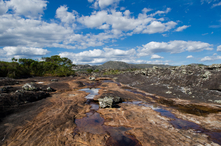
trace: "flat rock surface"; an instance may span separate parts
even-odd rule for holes
[[[56,88],[56,92],[50,93],[50,96],[39,101],[24,103],[18,106],[16,111],[3,118],[0,124],[0,145],[10,146],[19,145],[56,145],[95,146],[116,145],[113,139],[119,137],[113,133],[121,131],[136,142],[132,145],[141,145],[145,146],[152,145],[212,145],[216,146],[220,144],[219,138],[221,130],[221,108],[219,104],[192,101],[184,99],[168,98],[149,93],[137,87],[132,87],[125,84],[121,84],[110,81],[101,80],[97,77],[96,81],[89,81],[87,77],[66,77],[62,78],[42,77],[35,77],[37,78],[20,79],[18,84],[10,85],[14,88],[18,88],[28,82],[34,82],[39,85],[46,86],[50,85],[52,88]],[[119,96],[124,101],[118,104],[113,108],[98,109],[93,116],[89,120],[91,107],[85,97],[90,93],[79,90],[91,87],[99,88],[99,92],[94,98],[94,104],[100,98],[107,96]],[[77,128],[80,124],[91,125],[83,128]],[[87,119],[88,123],[77,123],[82,119]],[[112,128],[109,133],[104,127]],[[58,82],[50,81],[57,78]],[[13,94],[11,92],[5,94]],[[189,107],[186,105],[193,105]],[[196,114],[199,112],[203,114]],[[188,125],[183,126],[184,123]],[[195,112],[192,111],[193,107]]]

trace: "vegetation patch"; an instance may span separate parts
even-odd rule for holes
[[[8,62],[0,61],[0,76],[3,77],[17,78],[33,76],[57,76],[61,77],[65,76],[74,75],[75,73],[75,71],[71,70],[72,66],[72,62],[70,59],[63,57],[65,58],[60,58],[60,56],[58,55],[53,55],[55,56],[47,57],[43,57],[42,60],[44,61],[39,61],[31,59],[22,58],[18,59],[12,58],[12,62]]]

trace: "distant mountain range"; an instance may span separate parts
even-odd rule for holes
[[[105,63],[104,64],[95,66],[85,65],[77,65],[73,67],[74,70],[78,70],[93,69],[93,70],[97,69],[101,70],[108,69],[116,69],[120,70],[133,69],[151,68],[154,66],[163,67],[170,67],[169,65],[165,65],[153,64],[129,64],[124,62],[118,61],[109,61]]]

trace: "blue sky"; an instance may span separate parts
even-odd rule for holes
[[[0,60],[5,61],[10,61],[12,57],[19,58],[26,58],[39,59],[46,56],[57,55],[70,58],[74,64],[101,64],[108,61],[123,61],[129,63],[183,65],[194,63],[212,64],[221,62],[221,0],[135,0],[54,0],[0,0]]]

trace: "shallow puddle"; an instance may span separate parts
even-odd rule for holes
[[[114,83],[118,85],[119,86],[121,86],[121,84],[117,82],[115,82],[111,80],[104,80],[101,82],[106,83]]]
[[[157,102],[168,106],[178,110],[181,112],[195,115],[200,116],[206,116],[210,114],[211,113],[216,113],[221,112],[221,109],[204,106],[200,105],[188,104],[187,105],[175,104],[175,102],[171,100],[168,100],[161,98],[157,100]]]
[[[131,102],[122,102],[128,104],[132,104],[140,106],[150,107],[151,108],[155,111],[159,112],[161,115],[172,119],[174,119],[169,122],[176,128],[179,129],[189,130],[187,129],[193,129],[198,133],[202,133],[208,135],[210,140],[221,145],[221,131],[211,131],[204,128],[203,128],[197,124],[189,121],[184,120],[177,118],[174,114],[167,110],[162,108],[162,107],[151,104],[144,103],[141,101],[135,101]]]
[[[93,97],[98,94],[99,89],[91,89],[87,88],[85,89],[81,89],[81,91],[84,91],[90,93],[86,98],[88,99],[86,103],[91,105],[91,107],[90,112],[86,113],[87,117],[80,119],[76,119],[75,122],[77,126],[74,131],[73,136],[74,136],[80,132],[88,132],[94,134],[106,134],[106,133],[110,135],[110,138],[107,140],[106,145],[109,146],[141,146],[141,145],[137,139],[134,136],[125,134],[125,132],[131,129],[132,128],[120,127],[115,127],[107,126],[103,125],[105,121],[100,115],[100,114],[96,112],[99,108],[99,106],[97,102],[93,101]]]
[[[87,83],[89,82],[84,82],[84,86],[85,85],[90,88],[94,88],[101,85],[102,83],[98,81],[93,81],[95,82]]]
[[[84,98],[88,99],[93,99],[94,97],[94,96],[98,95],[99,88],[94,88],[90,89],[88,88],[84,88],[86,89],[82,89],[79,91],[84,91],[89,93],[91,93]]]
[[[136,89],[133,89],[129,87],[124,86],[126,87],[122,87],[122,89],[123,89],[130,92],[137,94],[144,95],[142,96],[147,96],[153,99],[154,100],[155,100],[159,99],[154,96],[145,94],[145,93],[137,91]]]

